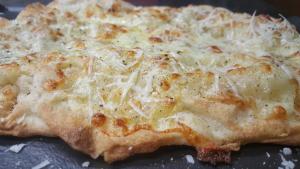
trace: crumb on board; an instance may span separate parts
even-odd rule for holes
[[[51,163],[47,160],[44,160],[44,161],[33,167],[30,169],[41,169],[49,165]]]
[[[18,153],[27,145],[22,143],[21,144],[17,144],[12,146],[8,148],[5,152],[10,151],[16,153]]]
[[[81,166],[84,167],[89,167],[90,163],[89,161],[86,161],[82,163]]]
[[[282,162],[281,161],[281,166],[278,167],[278,169],[294,169],[295,167],[295,165],[293,161],[287,160],[285,158],[282,154],[279,154],[281,158]]]
[[[21,161],[17,161],[15,165],[18,166],[21,164]]]
[[[284,155],[291,155],[292,153],[292,152],[291,148],[285,147],[285,149],[284,147],[282,151]]]
[[[193,164],[195,163],[194,159],[192,155],[185,155],[185,157],[188,163]]]

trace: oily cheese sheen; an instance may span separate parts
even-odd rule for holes
[[[223,8],[216,8],[209,6],[189,6],[180,8],[162,7],[137,7],[123,1],[103,0],[55,0],[46,6],[37,3],[27,6],[15,20],[0,19],[0,135],[29,136],[38,135],[60,137],[75,149],[88,154],[95,158],[102,155],[107,162],[125,159],[134,154],[154,151],[161,146],[170,145],[189,145],[197,148],[199,160],[213,162],[230,161],[230,151],[237,151],[241,145],[249,143],[270,143],[300,145],[300,37],[294,26],[283,17],[277,19],[264,15],[234,13]]]

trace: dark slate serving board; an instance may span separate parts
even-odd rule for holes
[[[47,159],[50,163],[46,168],[51,169],[77,169],[82,168],[82,163],[87,161],[91,163],[88,168],[101,169],[115,169],[119,168],[130,169],[152,169],[156,168],[173,169],[179,168],[202,169],[214,169],[212,168],[228,169],[232,168],[239,169],[258,169],[263,168],[276,169],[280,166],[284,168],[281,164],[283,160],[281,158],[283,146],[266,144],[254,144],[243,146],[239,152],[233,152],[233,163],[229,165],[222,164],[215,166],[197,161],[196,158],[196,151],[190,147],[178,146],[164,147],[153,153],[140,155],[136,155],[124,161],[118,162],[110,165],[104,162],[102,158],[92,159],[88,156],[74,150],[61,140],[56,138],[37,137],[31,138],[20,138],[0,136],[0,169],[11,169],[30,168]],[[155,0],[156,5],[182,6],[189,4],[210,4],[216,6],[220,6],[228,8],[236,12],[245,12],[252,13],[256,10],[258,14],[260,13],[269,14],[278,18],[278,13],[275,8],[260,0],[245,0],[241,1],[231,0],[184,0]],[[3,7],[0,7],[0,16],[12,19],[18,14],[18,9],[23,7],[27,4],[38,0],[0,0],[0,4],[5,5],[10,11],[5,11]],[[291,147],[292,151],[292,155],[284,155],[285,159],[295,164],[295,169],[300,168],[300,147]],[[10,146],[23,143],[27,145],[18,153],[6,151]],[[288,19],[300,29],[300,17],[289,17]],[[192,155],[196,163],[192,164],[187,162],[185,155]],[[45,3],[49,2],[49,0],[41,0],[40,2]],[[142,1],[135,0],[136,5]],[[267,152],[271,155],[268,157]]]
[[[88,156],[74,150],[61,140],[54,138],[39,137],[22,139],[11,137],[0,137],[0,169],[9,169],[30,168],[45,160],[49,160],[50,164],[47,168],[50,169],[80,169],[83,162],[87,161],[91,162],[89,168],[96,169],[115,169],[119,168],[126,169],[153,169],[157,168],[170,169],[183,169],[187,168],[192,169],[212,169],[216,168],[223,169],[229,169],[233,168],[238,169],[259,169],[261,168],[276,169],[280,166],[282,161],[280,156],[283,146],[264,144],[255,144],[243,146],[240,152],[233,152],[233,161],[231,165],[227,165],[223,164],[214,166],[200,162],[196,160],[196,151],[190,147],[180,146],[176,146],[164,147],[153,153],[148,154],[136,155],[124,161],[118,162],[110,165],[106,163],[100,158],[93,160]],[[295,165],[295,169],[300,167],[300,148],[294,147],[292,155],[284,155],[284,159],[292,161]],[[5,152],[10,146],[22,143],[27,144],[19,153],[9,152]],[[196,163],[192,164],[187,162],[185,155],[192,155]],[[270,155],[270,157],[267,156],[267,151]]]

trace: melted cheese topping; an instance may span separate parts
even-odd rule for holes
[[[299,106],[300,36],[286,19],[275,19],[270,17],[233,13],[225,9],[206,6],[191,6],[177,9],[165,7],[135,7],[120,1],[57,1],[46,7],[39,5],[31,7],[36,13],[32,15],[24,12],[15,20],[0,29],[0,47],[1,63],[17,62],[19,73],[15,76],[2,67],[0,73],[0,83],[3,89],[7,84],[14,83],[18,88],[17,104],[27,104],[32,114],[37,114],[42,103],[52,105],[53,109],[84,114],[91,121],[96,114],[101,114],[111,120],[99,127],[114,133],[119,133],[119,127],[112,127],[110,121],[122,119],[128,131],[141,124],[149,125],[154,130],[161,131],[179,127],[183,124],[208,138],[219,140],[235,138],[235,130],[247,128],[255,121],[262,120],[293,118],[295,114],[299,114]],[[1,106],[6,98],[1,94]],[[10,76],[16,79],[10,80]]]

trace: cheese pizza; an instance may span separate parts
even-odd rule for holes
[[[0,135],[10,135],[24,137],[39,135],[61,138],[75,149],[90,155],[93,159],[103,155],[105,161],[110,162],[124,159],[134,154],[152,152],[162,146],[173,145],[188,145],[196,148],[200,160],[213,163],[230,161],[230,152],[239,150],[240,146],[249,143],[270,143],[294,145],[300,145],[300,37],[294,26],[283,17],[277,19],[266,15],[234,13],[226,9],[202,5],[178,8],[164,7],[139,7],[120,0],[55,0],[46,6],[38,3],[30,5],[20,13],[15,20],[0,19]]]

